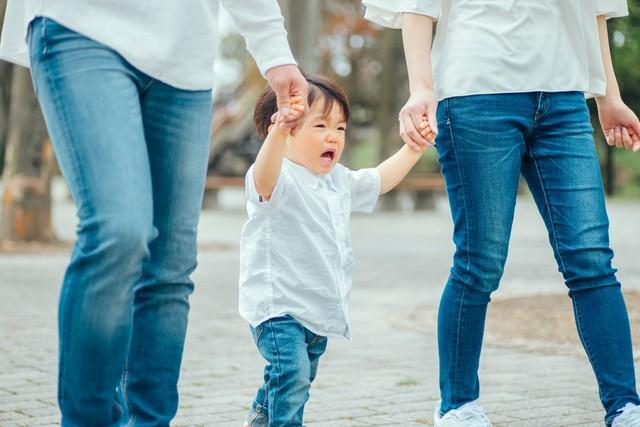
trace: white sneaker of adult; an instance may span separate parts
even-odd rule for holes
[[[434,412],[434,423],[436,427],[492,427],[492,425],[481,406],[479,405],[477,400],[465,404],[458,408],[447,412],[447,413],[442,416],[440,414],[440,404],[438,403]]]
[[[636,405],[629,403],[619,410],[620,414],[613,421],[611,427],[640,427],[640,405]]]

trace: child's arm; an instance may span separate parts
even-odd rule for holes
[[[256,190],[263,200],[269,201],[279,176],[286,147],[287,137],[292,130],[283,126],[284,118],[279,116],[276,112],[275,122],[271,127],[268,134],[257,155],[254,167],[254,182]],[[304,108],[299,101],[299,97],[292,98],[292,104],[290,112],[287,117],[291,118],[302,113]]]
[[[424,150],[417,151],[406,143],[401,149],[389,158],[382,162],[377,168],[381,178],[380,195],[387,193],[398,185],[402,181],[415,165],[421,157]],[[421,130],[419,135],[429,140],[433,140],[435,136],[428,123],[425,116],[420,125]]]

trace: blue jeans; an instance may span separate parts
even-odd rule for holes
[[[264,370],[264,384],[259,388],[246,421],[253,427],[299,427],[303,425],[303,416],[304,406],[308,400],[310,387],[317,373],[319,360],[327,346],[327,338],[315,334],[307,329],[292,317],[288,315],[283,317],[274,318],[266,321],[251,330],[255,342],[261,355],[268,363]]]
[[[211,91],[189,91],[176,89],[146,75],[127,63],[118,53],[47,18],[38,18],[30,26],[30,53],[34,83],[60,167],[76,204],[79,223],[71,260],[63,279],[59,310],[59,382],[58,397],[63,426],[168,425],[175,414],[178,402],[177,386],[189,309],[188,297],[194,290],[189,276],[196,266],[196,232],[203,194],[208,155],[212,101]]]
[[[456,246],[452,269],[440,303],[438,326],[440,364],[441,412],[445,413],[479,397],[478,371],[486,311],[491,293],[498,288],[507,254],[520,174],[524,176],[548,230],[548,236],[572,301],[579,335],[595,373],[608,423],[627,402],[640,403],[636,389],[628,316],[619,283],[611,264],[613,253],[609,246],[608,222],[598,160],[594,144],[588,109],[582,92],[501,94],[455,97],[442,101],[438,107],[439,133],[437,145],[442,171],[445,177],[454,223],[454,242]]]

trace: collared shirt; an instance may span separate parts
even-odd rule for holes
[[[350,233],[350,212],[372,212],[379,196],[381,181],[376,168],[351,171],[338,163],[327,175],[318,175],[300,165],[283,158],[281,171],[270,201],[262,201],[255,187],[252,165],[246,176],[245,191],[249,219],[242,229],[240,256],[240,289],[239,310],[242,317],[254,327],[269,319],[289,314],[311,331],[321,336],[343,336],[349,340],[348,298],[351,287],[354,264]]]
[[[549,92],[580,91],[594,95],[605,95],[606,81],[601,54],[596,16],[616,17],[628,15],[627,0],[364,0],[367,19],[387,27],[401,28],[403,12],[426,15],[438,19],[432,53],[434,87],[439,100],[456,96],[482,94],[545,91]]]
[[[245,37],[248,49],[255,59],[262,73],[275,66],[296,63],[290,51],[281,13],[276,0],[161,0],[8,0],[0,47],[0,58],[26,66],[30,65],[26,37],[29,24],[35,16],[45,16],[72,30],[114,49],[136,68],[154,78],[177,88],[192,90],[204,90],[213,88],[213,70],[218,38],[218,16],[220,3],[228,10],[241,34]]]

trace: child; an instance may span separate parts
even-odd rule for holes
[[[254,114],[255,125],[260,136],[266,138],[253,165],[246,174],[246,194],[249,219],[241,232],[240,314],[249,324],[258,349],[267,362],[264,372],[264,380],[252,405],[245,427],[278,426],[302,426],[304,406],[309,397],[310,386],[315,377],[320,356],[325,352],[328,336],[351,338],[348,317],[348,300],[354,263],[351,246],[349,225],[351,212],[372,212],[379,196],[393,189],[410,171],[423,153],[405,145],[394,155],[375,168],[351,171],[338,163],[344,148],[346,127],[349,116],[349,106],[346,94],[340,87],[323,77],[308,77],[309,91],[308,99],[309,111],[299,127],[293,131],[280,125],[284,118],[277,110],[275,94],[268,87],[260,96]],[[292,99],[287,119],[292,119],[304,114],[303,100],[298,97]],[[423,140],[433,141],[434,135],[424,117],[421,126]]]

